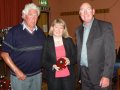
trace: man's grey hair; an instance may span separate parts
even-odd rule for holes
[[[28,5],[27,3],[22,11],[22,16],[23,20],[26,14],[27,15],[30,9],[31,10],[32,9],[37,10],[38,14],[39,17],[40,13],[40,8],[33,3],[29,3]]]

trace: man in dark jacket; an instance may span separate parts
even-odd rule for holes
[[[93,7],[88,3],[83,3],[80,7],[79,13],[81,17],[82,21],[83,19],[83,24],[77,28],[76,34],[77,40],[77,58],[79,70],[79,75],[81,76],[82,90],[109,90],[110,80],[112,77],[114,65],[115,59],[115,51],[114,38],[112,24],[108,22],[102,21],[94,18],[95,11]]]

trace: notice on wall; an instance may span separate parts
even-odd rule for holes
[[[48,31],[47,24],[44,24],[43,27],[43,32],[47,32]]]

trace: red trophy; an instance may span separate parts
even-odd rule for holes
[[[56,65],[59,67],[60,67],[60,69],[66,68],[65,63],[66,65],[66,60],[63,58],[59,58],[57,61]]]

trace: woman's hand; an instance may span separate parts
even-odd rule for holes
[[[70,65],[70,60],[68,58],[64,58],[66,59],[66,66],[69,65]]]
[[[54,63],[53,68],[57,71],[61,70],[60,69],[60,67],[59,67],[55,64]]]

